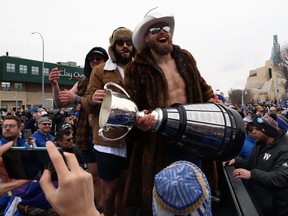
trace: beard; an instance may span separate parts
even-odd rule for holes
[[[157,45],[157,41],[154,40],[149,42],[148,44],[149,48],[155,51],[158,55],[162,55],[163,56],[168,54],[172,52],[173,48],[172,41],[170,37],[168,40],[169,43],[166,45],[160,45],[162,46]]]
[[[131,52],[128,57],[124,57],[120,54],[122,53],[114,52],[115,53],[115,57],[118,64],[119,63],[125,65],[129,63],[132,59],[133,57]]]
[[[3,136],[7,141],[13,141],[15,139],[15,135],[11,134],[12,135],[5,135],[5,137]]]

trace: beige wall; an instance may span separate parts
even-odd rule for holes
[[[261,67],[258,68],[254,70],[250,70],[249,75],[245,88],[251,90],[253,101],[262,101],[269,100],[267,101],[277,100],[281,100],[287,97],[287,92],[285,88],[286,80],[282,72],[273,65],[273,60],[269,60],[265,62],[265,66]],[[270,79],[269,72],[269,67],[271,70],[272,77]],[[279,92],[276,92],[278,88]]]
[[[29,105],[32,107],[36,104],[41,104],[41,91],[39,92],[25,92],[7,91],[0,91],[0,105],[8,105],[8,110],[17,104],[18,106],[25,105]],[[44,96],[46,98],[53,98],[52,92],[50,93],[45,93]]]

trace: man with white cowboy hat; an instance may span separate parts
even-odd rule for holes
[[[140,52],[147,46],[147,44],[144,38],[145,33],[146,34],[149,27],[156,23],[166,23],[168,27],[168,28],[162,30],[167,31],[169,31],[172,40],[175,25],[174,16],[173,14],[160,12],[156,7],[148,12],[144,18],[137,26],[134,31],[132,38],[133,43],[136,49]]]
[[[206,82],[197,69],[196,62],[192,55],[187,51],[172,43],[175,24],[174,17],[171,13],[164,13],[157,8],[149,11],[145,16],[143,20],[138,24],[133,32],[132,40],[135,47],[139,53],[135,57],[134,61],[127,65],[125,72],[125,86],[131,98],[137,105],[140,110],[147,110],[151,111],[158,107],[164,108],[169,107],[173,104],[204,103],[202,102],[213,101],[214,93],[211,87]],[[138,119],[136,124],[139,130],[136,129],[133,137],[135,142],[130,163],[128,178],[126,184],[126,203],[138,206],[143,209],[144,215],[152,215],[151,207],[153,180],[154,175],[168,165],[175,161],[182,160],[187,160],[199,166],[201,162],[199,158],[188,153],[176,146],[168,144],[166,139],[163,135],[152,133],[151,128],[155,118],[145,111],[148,115]]]

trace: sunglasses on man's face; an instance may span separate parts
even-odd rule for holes
[[[152,34],[152,35],[157,34],[159,33],[161,29],[166,33],[170,33],[171,28],[168,26],[164,26],[162,27],[154,27],[149,29],[148,32]]]
[[[70,142],[73,141],[73,138],[68,138],[70,139],[63,139],[62,141]]]
[[[95,60],[98,62],[104,60],[102,57],[98,56],[91,56],[90,58],[89,56],[89,61],[92,62]]]
[[[125,42],[127,46],[132,46],[133,45],[132,40],[116,40],[115,43],[116,45],[121,47],[124,46]]]
[[[51,126],[53,124],[51,123],[42,123],[43,126]]]

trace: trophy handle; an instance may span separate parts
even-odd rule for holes
[[[109,82],[104,85],[104,90],[108,90],[109,86],[113,86],[119,89],[129,98],[130,98],[129,94],[123,89],[125,88],[123,88],[119,85],[115,83],[111,82]]]
[[[114,141],[119,140],[125,137],[129,132],[132,128],[133,127],[125,127],[127,128],[127,132],[121,136],[116,138],[111,139],[106,137],[105,136],[103,133],[104,132],[106,132],[110,129],[108,128],[100,128],[98,132],[98,134],[103,140],[108,141]]]

